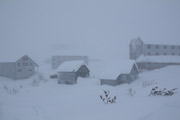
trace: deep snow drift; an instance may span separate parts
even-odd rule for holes
[[[180,116],[180,101],[179,80],[180,76],[179,71],[180,71],[180,67],[176,66],[170,66],[165,68],[152,71],[146,72],[139,74],[139,79],[130,84],[125,84],[114,87],[112,86],[100,85],[99,79],[93,78],[84,79],[80,78],[78,79],[78,83],[74,85],[63,85],[57,84],[57,80],[50,80],[48,79],[44,80],[42,76],[35,75],[31,79],[14,81],[6,78],[0,78],[0,120],[111,120],[121,120],[119,119],[128,120],[179,120]],[[172,96],[149,96],[151,89],[156,86],[163,89],[164,88],[170,89],[177,88],[176,92],[178,92]],[[115,104],[105,104],[100,100],[99,95],[103,95],[103,90],[109,90],[112,97],[116,95],[117,99]],[[132,97],[127,94],[130,87],[135,93],[133,97]],[[145,81],[149,83],[144,86]]]

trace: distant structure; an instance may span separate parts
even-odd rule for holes
[[[80,60],[84,60],[87,65],[88,63],[89,59],[88,61],[88,56],[52,56],[52,69],[57,69],[63,62],[68,61]]]
[[[0,62],[0,76],[5,77],[16,80],[17,79],[26,79],[30,77],[36,72],[35,69],[37,66],[38,68],[38,64],[36,63],[30,58],[26,55],[24,55],[24,56],[18,59],[17,61],[13,62]]]
[[[176,56],[180,56],[180,45],[169,45],[153,44],[144,44],[142,40],[139,38],[135,38],[137,39],[132,39],[129,46],[130,50],[130,59],[135,60],[140,56],[142,55],[147,56],[160,56],[160,55],[164,56],[169,55]]]
[[[142,40],[139,38],[138,38],[131,40],[129,47],[130,49],[130,59],[135,60],[136,60],[137,65],[140,72],[141,71],[152,70],[164,67],[170,65],[180,65],[180,45],[169,45],[151,44],[144,44]]]
[[[140,71],[141,72],[149,70],[152,70],[161,68],[171,65],[180,65],[180,56],[140,56],[136,61],[138,68]]]
[[[63,63],[59,66],[57,70],[57,74],[58,84],[75,84],[77,82],[77,78],[80,77],[84,78],[89,77],[90,71],[87,64],[83,61],[82,60],[80,61],[67,61]]]
[[[115,74],[110,71],[112,70],[110,70],[109,74],[114,74],[111,78],[111,76],[105,79],[101,79],[101,85],[105,84],[114,86],[119,85],[125,83],[130,83],[138,78],[138,74],[139,74],[138,68],[136,64],[136,63],[133,62],[135,61],[126,61],[124,64],[124,62],[122,63],[123,67],[119,66],[115,66],[119,68],[115,70],[117,71],[113,70],[112,71],[117,73],[115,73]]]

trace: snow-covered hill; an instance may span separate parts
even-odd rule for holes
[[[99,79],[93,78],[84,79],[80,78],[78,79],[78,83],[74,85],[63,85],[57,84],[57,80],[53,80],[45,79],[47,80],[39,79],[42,77],[33,76],[31,79],[14,81],[6,78],[0,78],[0,120],[122,120],[179,120],[180,116],[180,92],[179,88],[180,82],[180,77],[179,70],[180,72],[180,67],[176,66],[170,66],[165,68],[157,70],[142,73],[139,75],[139,79],[130,84],[125,84],[114,87],[112,86],[100,85]],[[172,96],[149,96],[151,89],[156,86],[163,89],[164,88],[170,89],[177,88],[176,92],[178,92]],[[116,95],[117,99],[115,104],[104,104],[100,99],[99,95],[103,95],[103,90],[109,90],[112,97]],[[130,87],[134,92],[135,90],[135,95],[132,97],[127,94]]]

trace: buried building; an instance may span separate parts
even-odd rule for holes
[[[170,55],[164,56],[143,56],[143,55],[139,57],[136,61],[138,67],[140,72],[146,71],[149,70],[159,69],[170,65],[180,65],[180,56],[168,56]]]
[[[61,84],[75,84],[77,82],[77,78],[79,77],[83,77],[84,78],[89,77],[90,71],[87,64],[83,61],[79,60],[81,61],[77,60],[79,61],[66,61],[59,66],[57,70],[57,75],[58,83]]]
[[[137,65],[140,71],[142,72],[146,70],[152,70],[164,67],[170,65],[180,65],[180,45],[176,45],[158,44],[145,44],[140,38],[136,38],[136,39],[131,40],[130,45],[129,44],[130,51],[129,55],[130,59],[136,60]]]
[[[14,62],[0,62],[0,76],[5,77],[12,79],[26,79],[32,76],[36,72],[38,65],[37,63],[36,63],[30,58],[26,55],[24,55],[24,56],[20,58]]]
[[[138,72],[139,74],[138,68],[135,62],[131,60],[129,60],[122,62],[118,62],[118,64],[115,64],[113,67],[111,63],[111,67],[107,67],[107,71],[105,73],[107,74],[103,77],[106,79],[100,79],[101,85],[105,84],[114,86],[119,85],[125,83],[130,83],[138,78]],[[108,71],[110,72],[107,72]]]

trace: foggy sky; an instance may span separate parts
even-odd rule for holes
[[[128,46],[130,41],[132,38],[141,37],[144,42],[152,43],[173,44],[180,44],[180,0],[0,0],[0,55],[2,59],[4,57],[9,58],[19,56],[26,54],[29,55],[42,62],[43,59],[55,54],[77,54],[88,55],[93,58],[110,57],[117,57],[128,58],[129,54],[129,50]]]

